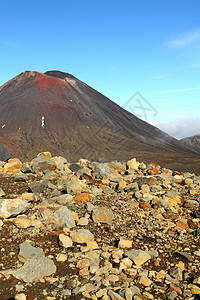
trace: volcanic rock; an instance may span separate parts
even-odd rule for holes
[[[5,147],[1,144],[0,145],[0,161],[8,161],[6,160],[10,159],[11,156]]]

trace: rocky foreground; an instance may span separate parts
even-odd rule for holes
[[[116,161],[106,163],[101,159],[95,162],[80,159],[78,163],[70,164],[64,157],[52,157],[48,151],[40,154],[30,162],[23,164],[17,159],[11,159],[7,162],[0,162],[0,238],[1,242],[0,253],[0,299],[30,300],[35,299],[101,299],[105,300],[174,299],[200,299],[200,176],[188,173],[178,173],[154,164],[145,165],[133,159],[124,164]]]

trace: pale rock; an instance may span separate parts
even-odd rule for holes
[[[146,286],[146,287],[151,285],[152,283],[152,281],[145,275],[141,275],[138,279],[138,283],[143,285]]]
[[[147,252],[149,251],[137,250],[131,249],[133,250],[126,251],[126,255],[131,259],[134,261],[135,265],[140,266],[146,262],[151,259],[151,255]]]
[[[132,241],[125,238],[120,238],[118,246],[119,248],[126,249],[132,248],[132,244],[133,242]]]
[[[126,288],[125,291],[125,299],[128,300],[132,300],[134,295],[134,291],[130,288]]]
[[[90,241],[94,240],[94,235],[87,229],[78,229],[80,230],[75,230],[70,232],[70,236],[73,242],[81,244],[85,244],[86,242],[86,244]]]
[[[94,222],[105,223],[111,225],[113,220],[113,214],[112,210],[105,207],[97,207],[99,206],[95,207],[92,213],[92,217],[94,221]]]
[[[38,199],[36,195],[32,193],[24,192],[26,193],[24,193],[20,196],[22,200],[25,200],[29,202],[34,202],[38,201]]]
[[[20,215],[16,217],[13,223],[19,228],[27,228],[32,226],[32,221],[28,216],[24,215]]]
[[[22,162],[17,158],[11,158],[13,159],[9,159],[7,163],[4,165],[4,169],[3,173],[19,173],[21,169],[22,165]]]
[[[58,262],[65,262],[67,259],[67,255],[65,254],[59,253],[61,254],[57,254],[56,259]]]
[[[122,270],[127,268],[131,268],[132,264],[133,264],[131,260],[128,258],[123,258],[120,263],[119,269]]]
[[[62,171],[64,168],[64,164],[68,163],[67,162],[67,159],[63,157],[59,156],[54,156],[56,157],[53,157],[49,160],[53,161],[53,162],[56,166],[57,169]]]
[[[15,297],[15,300],[26,300],[27,299],[25,294],[23,293],[19,293],[21,294],[17,294]]]
[[[23,213],[25,212],[29,209],[29,205],[27,201],[26,200],[18,199],[0,199],[0,218],[8,218],[16,216],[21,213]]]
[[[134,158],[130,160],[127,162],[128,169],[132,169],[138,171],[138,166],[139,168],[140,163],[136,161],[136,158]]]
[[[200,277],[198,277],[194,279],[193,283],[196,284],[200,285]]]
[[[146,168],[146,164],[143,162],[141,162],[138,167],[140,168],[138,169],[145,170]]]
[[[96,293],[97,298],[102,298],[102,297],[107,295],[107,289],[105,288],[101,289]]]
[[[67,236],[66,235],[61,233],[60,235],[59,233],[59,245],[65,247],[63,248],[67,248],[72,247],[72,243],[73,245],[71,238]]]
[[[83,226],[87,226],[89,221],[88,218],[84,217],[83,217],[79,219],[77,225]]]
[[[76,176],[72,175],[69,175],[67,178],[66,183],[65,181],[65,186],[68,194],[72,194],[72,195],[86,191],[87,191],[87,186],[83,181],[79,180]]]

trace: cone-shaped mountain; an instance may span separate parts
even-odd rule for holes
[[[159,162],[167,155],[173,156],[178,153],[182,153],[182,155],[196,155],[194,151],[184,146],[178,141],[155,127],[141,120],[129,112],[125,110],[86,84],[69,74],[58,71],[49,71],[43,74],[35,71],[26,71],[12,79],[0,87],[0,141],[8,150],[13,156],[17,156],[22,159],[31,158],[41,151],[49,151],[54,155],[60,155],[74,161],[82,157],[93,160],[103,156],[106,160],[115,159],[124,160],[133,157],[153,160],[154,157]]]

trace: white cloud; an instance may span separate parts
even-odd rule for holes
[[[169,74],[163,74],[156,76],[152,77],[152,79],[158,79],[165,78],[169,76]]]
[[[151,95],[149,96],[153,95],[168,94],[174,93],[187,92],[196,90],[200,90],[200,85],[199,87],[187,88],[169,89],[171,90],[169,90],[161,91],[149,94],[148,96]]]
[[[200,134],[200,118],[186,118],[188,119],[184,119],[168,122],[155,122],[155,124],[151,124],[157,127],[166,132],[172,136],[178,139],[180,139],[186,137],[192,136],[196,134]]]
[[[176,38],[172,40],[167,41],[164,45],[165,46],[169,48],[184,48],[190,45],[195,42],[200,41],[200,30],[196,30],[196,31],[191,32]]]

